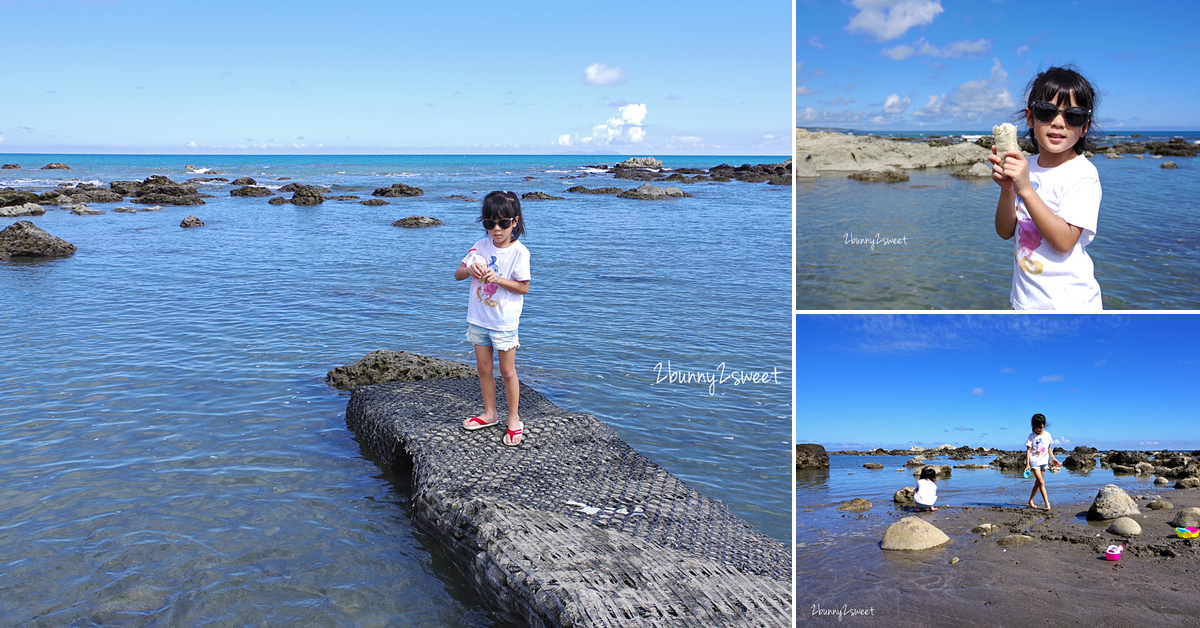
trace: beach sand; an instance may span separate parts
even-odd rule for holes
[[[885,551],[878,548],[882,531],[846,536],[832,544],[797,548],[796,614],[799,623],[871,624],[894,626],[1110,626],[1114,625],[1169,626],[1193,625],[1200,612],[1200,539],[1178,539],[1170,522],[1180,508],[1200,506],[1200,491],[1163,489],[1160,497],[1174,504],[1175,510],[1147,510],[1147,500],[1137,500],[1142,514],[1132,517],[1142,526],[1142,535],[1123,539],[1105,531],[1109,524],[1089,523],[1082,517],[1092,502],[1055,504],[1050,514],[1020,506],[946,507],[920,516],[948,534],[952,540],[941,547],[922,551]],[[1025,534],[1036,539],[1033,544],[1005,548],[996,541],[1011,534]],[[1127,546],[1119,562],[1106,561],[1103,553],[1110,543]],[[888,510],[884,527],[909,513],[879,503],[874,509]],[[975,535],[970,530],[987,521],[1001,528],[988,536]],[[867,515],[845,515],[846,529]]]

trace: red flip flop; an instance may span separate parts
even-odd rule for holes
[[[518,427],[516,430],[506,428],[506,433],[503,439],[503,443],[508,446],[519,446],[523,440],[523,422],[519,422]]]
[[[463,421],[462,425],[465,430],[472,431],[493,426],[498,424],[499,420],[497,419],[491,422],[486,422],[478,416],[474,416]]]

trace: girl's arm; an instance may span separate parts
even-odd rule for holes
[[[463,280],[471,276],[469,268],[465,264],[461,264],[454,273],[454,278],[459,281]]]
[[[1017,222],[1016,211],[1016,195],[1013,189],[1013,182],[1000,167],[1001,157],[996,154],[996,147],[992,146],[992,155],[987,158],[993,165],[993,180],[1001,187],[1001,193],[997,205],[995,217],[995,231],[1004,240],[1011,239],[1015,234]]]
[[[1028,162],[1018,151],[1010,151],[1005,154],[1008,158],[1000,168],[1004,176],[1012,180],[1014,193],[1024,202],[1026,209],[1044,240],[1060,255],[1070,252],[1074,247],[1082,233],[1082,229],[1067,222],[1053,213],[1033,188],[1029,179]],[[997,209],[997,227],[999,232],[999,207]],[[1015,214],[1013,220],[1015,225]]]
[[[509,291],[523,295],[528,293],[529,287],[529,280],[518,281],[501,278],[492,269],[487,269],[479,279],[484,283],[493,283]]]
[[[1026,451],[1026,467],[1027,469],[1031,468],[1031,447],[1027,444]]]

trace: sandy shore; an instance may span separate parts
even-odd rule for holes
[[[1142,534],[1127,540],[1106,533],[1107,524],[1090,524],[1082,518],[1091,502],[1057,504],[1049,514],[1018,506],[950,507],[920,516],[951,536],[951,542],[936,549],[912,552],[884,551],[878,548],[881,533],[846,537],[822,548],[797,547],[797,622],[903,626],[1005,626],[1028,625],[1079,626],[1183,626],[1200,616],[1200,539],[1178,539],[1169,523],[1179,508],[1200,506],[1200,490],[1163,490],[1160,497],[1172,503],[1176,510],[1147,510],[1145,500],[1138,501],[1142,514],[1134,517],[1142,527]],[[1034,544],[1002,548],[996,541],[1013,533],[1034,537]],[[1110,543],[1123,543],[1127,549],[1119,562],[1105,561],[1103,551]],[[880,504],[875,507],[887,524],[911,514]],[[1001,529],[988,537],[971,533],[972,529],[988,521]],[[845,515],[846,528],[869,517],[865,515]]]

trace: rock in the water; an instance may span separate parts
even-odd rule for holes
[[[134,197],[133,202],[141,204],[166,204],[183,206],[205,204],[205,202],[197,193],[194,186],[178,184],[166,177],[158,175],[153,175],[144,180],[132,193]]]
[[[878,470],[884,468],[884,465],[877,463],[865,463],[863,466],[868,469],[873,469]]]
[[[1140,525],[1134,520],[1128,517],[1122,517],[1115,520],[1109,527],[1107,531],[1112,534],[1122,536],[1127,536],[1140,535],[1142,531]]]
[[[1175,508],[1173,504],[1167,501],[1163,500],[1154,500],[1145,505],[1149,510],[1172,510]]]
[[[962,179],[978,179],[991,178],[992,174],[992,169],[989,163],[976,163],[969,168],[965,168],[951,173],[951,176]]]
[[[232,181],[231,184],[237,186],[257,186],[257,181],[250,177],[242,177]]]
[[[950,539],[945,533],[930,523],[919,517],[911,516],[904,518],[892,525],[886,530],[880,547],[885,550],[921,550],[936,547],[947,543]]]
[[[818,444],[797,444],[795,447],[796,456],[795,463],[795,469],[829,469],[829,458],[823,446]]]
[[[852,512],[862,512],[870,509],[873,505],[871,501],[861,498],[854,498],[854,499],[841,503],[837,506],[837,510],[840,510]]]
[[[529,192],[521,195],[521,200],[565,200],[565,197],[559,197],[547,194],[539,191]]]
[[[68,170],[71,168],[65,164],[58,162],[54,162],[56,163],[51,163],[44,166],[40,169],[59,169]]]
[[[1174,488],[1179,489],[1189,489],[1200,488],[1200,478],[1194,477],[1186,477],[1177,481]]]
[[[620,194],[623,190],[619,188],[609,187],[590,189],[584,186],[573,186],[565,191],[571,193],[596,194],[600,194],[611,195]]]
[[[45,214],[45,208],[37,203],[28,202],[21,205],[5,206],[0,206],[0,217],[5,218],[28,216],[39,216]]]
[[[377,198],[360,201],[360,204],[368,206],[377,206],[387,205],[391,204],[381,198]]]
[[[68,210],[75,215],[99,215],[104,213],[102,210],[91,208],[85,204],[80,204],[76,205],[66,206],[62,208]]]
[[[281,196],[276,196],[271,198],[268,202],[268,204],[275,205],[281,205],[290,203],[289,200]]]
[[[1019,535],[1015,534],[1006,536],[998,540],[997,543],[1002,546],[1007,547],[1026,545],[1034,543],[1036,541],[1032,537],[1025,535]]]
[[[13,163],[15,164],[3,164],[0,168],[1,169],[21,169],[21,165]]]
[[[796,167],[795,176],[798,178],[816,178],[820,176],[811,154],[807,152],[802,152],[797,155],[799,162]]]
[[[995,533],[1000,530],[1000,527],[991,523],[985,523],[972,529],[972,533],[984,536]]]
[[[435,226],[443,225],[443,222],[435,218],[422,216],[410,216],[391,223],[392,226],[410,228],[417,228]]]
[[[21,220],[0,231],[0,259],[7,259],[11,257],[47,257],[66,256],[76,253],[76,247],[62,239],[50,234],[28,221]]]
[[[291,201],[294,204],[300,206],[314,206],[323,203],[325,200],[319,188],[315,186],[300,186],[294,192]]]
[[[657,170],[663,168],[661,160],[651,157],[633,157],[619,163],[615,167],[624,168],[638,168],[653,169]]]
[[[683,192],[679,187],[671,187],[665,188],[648,183],[646,183],[634,189],[627,190],[618,195],[619,198],[625,198],[641,200],[662,200],[674,197],[690,197],[691,195]]]
[[[1169,484],[1169,481],[1166,477],[1159,476],[1154,479],[1154,484],[1159,485],[1164,485]]]
[[[905,462],[905,467],[923,467],[928,463],[923,456],[916,456],[911,458]]]
[[[920,468],[916,469],[913,474],[914,476],[919,478],[924,469],[928,468],[933,469],[937,477],[950,477],[951,475],[952,469],[950,465],[925,465]]]
[[[410,197],[423,195],[424,193],[422,189],[398,183],[389,187],[376,189],[372,194],[373,196],[388,197]]]
[[[197,216],[191,215],[181,221],[180,226],[186,228],[204,226],[204,224]]]
[[[343,390],[352,390],[360,386],[396,381],[416,381],[434,379],[479,377],[475,367],[459,362],[441,359],[403,351],[377,350],[367,355],[355,364],[338,367],[328,372],[327,381],[336,388]]]
[[[846,177],[865,182],[878,182],[891,183],[906,182],[910,180],[909,175],[903,171],[895,170],[886,170],[882,171],[868,171],[852,173]]]
[[[1089,469],[1096,467],[1096,459],[1090,454],[1078,452],[1073,452],[1064,459],[1063,466],[1070,469]]]
[[[1001,470],[1018,469],[1025,467],[1026,461],[1024,452],[1007,452],[994,459],[991,464],[998,466]]]
[[[271,196],[273,193],[268,189],[269,188],[251,185],[247,185],[243,187],[236,188],[230,191],[230,196],[249,197],[260,197]]]
[[[1178,167],[1176,163],[1172,161],[1164,161],[1160,166],[1160,168],[1167,169],[1174,169]]]
[[[1125,491],[1114,484],[1108,484],[1101,488],[1098,493],[1087,513],[1087,518],[1093,520],[1109,520],[1130,515],[1140,514],[1137,505]]]
[[[1200,527],[1200,508],[1193,507],[1181,508],[1171,521],[1171,525],[1177,527]]]
[[[916,491],[915,487],[904,487],[894,493],[893,501],[897,504],[902,505],[910,505],[914,504],[914,496]]]

